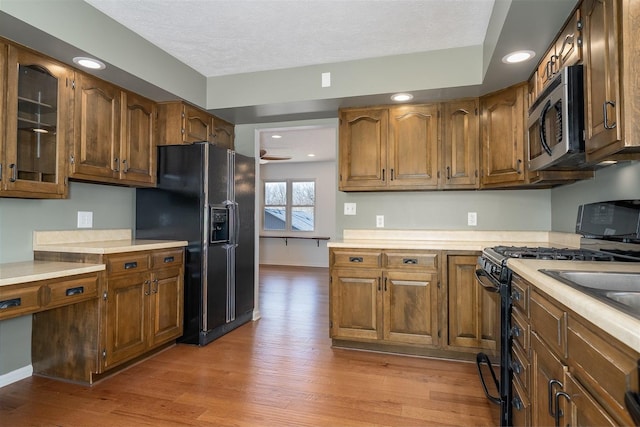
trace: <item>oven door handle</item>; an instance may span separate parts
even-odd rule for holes
[[[494,371],[493,367],[489,358],[485,353],[478,353],[476,359],[476,363],[478,370],[479,377],[486,396],[492,403],[500,405],[502,402],[502,398],[493,396],[489,393],[481,367],[483,363],[487,365],[493,381],[498,392],[500,391],[500,385]]]
[[[500,287],[498,283],[482,269],[476,269],[475,274],[476,278],[480,285],[488,291],[498,293],[500,292]]]

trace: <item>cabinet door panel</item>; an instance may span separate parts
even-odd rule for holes
[[[331,312],[331,338],[358,338],[377,339],[381,328],[379,314],[381,304],[380,291],[381,282],[380,271],[356,270],[334,270],[331,279],[331,299],[332,303]]]
[[[579,383],[567,372],[566,391],[570,397],[570,406],[571,426],[580,427],[605,426],[615,426],[620,425],[611,418],[607,413]]]
[[[388,171],[386,171],[387,155],[388,110],[350,110],[342,113],[340,119],[340,151],[339,156],[340,168],[340,189],[350,189],[382,187],[386,185]]]
[[[149,339],[150,346],[154,346],[162,343],[168,340],[179,337],[182,333],[183,316],[182,311],[182,296],[183,282],[181,268],[174,268],[159,271],[154,273],[151,284],[150,307],[150,325],[151,329]]]
[[[448,345],[454,347],[475,348],[491,350],[497,350],[497,335],[499,326],[498,311],[498,294],[487,292],[477,284],[475,277],[476,262],[477,256],[448,256],[448,263]]]
[[[154,184],[156,179],[156,159],[155,126],[156,108],[155,103],[132,93],[123,92],[122,99],[122,120],[122,138],[120,151],[122,164],[120,178],[125,181],[135,184]]]
[[[104,82],[76,72],[76,87],[74,125],[74,153],[71,165],[71,177],[95,179],[104,178],[110,179],[118,178],[121,166],[121,161],[119,152],[120,144],[120,90],[116,87]]]
[[[384,329],[383,336],[385,340],[428,345],[434,345],[438,344],[437,299],[437,273],[412,273],[389,271],[385,276],[383,285],[384,299],[383,307]]]
[[[524,93],[526,89],[525,85],[513,87],[486,97],[482,99],[482,115],[483,166],[482,181],[483,185],[493,185],[518,183],[524,181],[525,176],[523,163],[524,155]]]
[[[549,410],[550,409],[558,410],[555,406],[553,400],[554,394],[559,391],[564,390],[566,366],[560,360],[538,337],[536,334],[532,334],[532,364],[533,380],[531,397],[533,410],[532,419],[532,425],[539,426],[551,426],[555,425],[555,421]],[[568,421],[566,400],[560,399],[559,403],[560,409],[564,415],[561,420],[564,426]]]
[[[5,156],[1,189],[20,197],[60,198],[66,195],[65,177],[66,153],[70,124],[70,118],[73,95],[71,88],[73,72],[61,64],[29,52],[10,46],[8,52],[6,127],[6,139],[3,154]],[[0,73],[3,67],[0,63]]]
[[[442,152],[443,164],[443,188],[476,188],[478,180],[478,164],[479,130],[478,100],[474,99],[462,101],[445,103],[443,109],[443,135]]]
[[[185,104],[184,109],[184,124],[185,128],[184,141],[190,143],[202,141],[209,141],[211,137],[210,127],[211,125],[211,119],[209,115],[202,111],[194,107]]]
[[[118,278],[111,278],[107,279],[106,330],[106,357],[105,366],[110,367],[114,365],[143,353],[147,346],[147,301],[151,283],[148,274],[141,273],[122,276]]]
[[[390,120],[390,132],[388,150],[388,185],[394,187],[407,187],[421,189],[437,188],[438,180],[438,161],[437,157],[439,128],[438,123],[438,104],[433,105],[396,107],[389,110]]]
[[[212,130],[213,134],[211,139],[214,144],[219,147],[227,148],[233,150],[234,148],[234,125],[220,119],[216,117],[212,117]]]
[[[583,50],[585,69],[585,145],[587,153],[593,152],[621,139],[620,102],[620,82],[618,76],[618,51],[617,0],[586,0],[584,6],[584,42]]]

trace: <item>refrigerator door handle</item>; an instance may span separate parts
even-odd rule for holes
[[[238,246],[238,244],[240,237],[240,223],[239,204],[236,202],[234,202],[234,210],[235,222],[234,227],[235,225],[234,232],[234,237],[233,242],[235,246]]]

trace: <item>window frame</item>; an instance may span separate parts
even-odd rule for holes
[[[316,220],[317,214],[317,180],[314,178],[305,179],[301,178],[287,178],[283,179],[262,179],[262,186],[261,213],[262,218],[261,231],[267,233],[312,233],[316,231],[317,224]],[[285,183],[286,194],[285,209],[285,228],[280,230],[265,229],[265,209],[270,206],[284,206],[282,205],[266,205],[266,183]],[[293,208],[313,208],[313,230],[294,230],[292,227],[292,214]],[[314,205],[293,205],[293,183],[306,183],[313,183],[314,197]]]

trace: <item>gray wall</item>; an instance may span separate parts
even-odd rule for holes
[[[32,233],[36,230],[66,230],[75,229],[77,224],[77,211],[93,211],[93,229],[133,228],[135,190],[128,188],[71,182],[69,190],[69,200],[37,200],[0,198],[0,263],[24,261],[33,259],[32,246]],[[0,322],[0,375],[31,365],[31,316],[25,316]]]
[[[578,206],[581,204],[601,201],[627,199],[640,199],[640,162],[625,162],[596,171],[596,177],[591,180],[581,181],[571,185],[556,188],[551,191],[552,221],[552,229],[556,231],[574,232]]]

